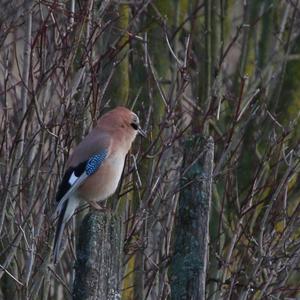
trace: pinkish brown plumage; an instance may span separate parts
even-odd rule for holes
[[[118,107],[103,115],[99,120],[96,126],[91,131],[74,150],[67,163],[67,169],[57,194],[57,200],[59,203],[56,212],[59,217],[54,242],[54,264],[58,258],[63,231],[66,224],[73,214],[81,201],[85,201],[97,209],[101,208],[98,203],[106,199],[115,192],[120,180],[126,156],[138,132],[144,134],[139,125],[139,119],[133,112],[124,107]]]

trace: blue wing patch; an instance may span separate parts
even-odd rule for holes
[[[93,155],[88,161],[86,165],[86,166],[85,170],[87,175],[89,176],[95,173],[97,170],[101,165],[107,156],[107,150],[103,150],[97,154]]]

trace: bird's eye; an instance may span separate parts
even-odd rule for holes
[[[130,125],[135,129],[133,130],[138,130],[138,125],[136,123],[131,123]]]

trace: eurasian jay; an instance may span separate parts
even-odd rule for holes
[[[103,115],[97,122],[97,125],[91,131],[75,148],[72,153],[67,162],[67,169],[64,175],[56,196],[59,203],[56,210],[56,214],[58,219],[54,242],[53,256],[55,264],[58,259],[62,237],[65,226],[72,216],[82,200],[87,202],[93,207],[97,209],[103,209],[98,203],[106,199],[115,192],[121,177],[126,156],[138,132],[139,134],[145,135],[140,126],[138,116],[127,108],[123,107],[118,107]]]

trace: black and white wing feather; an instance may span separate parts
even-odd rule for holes
[[[76,167],[69,167],[64,176],[58,190],[57,194],[56,199],[58,203],[55,214],[58,218],[54,241],[53,255],[55,264],[58,260],[60,249],[63,233],[65,226],[72,216],[79,205],[79,200],[74,194],[80,185],[90,176],[96,172],[106,158],[108,154],[108,150],[104,149],[98,153],[91,156],[89,160],[82,162]]]

